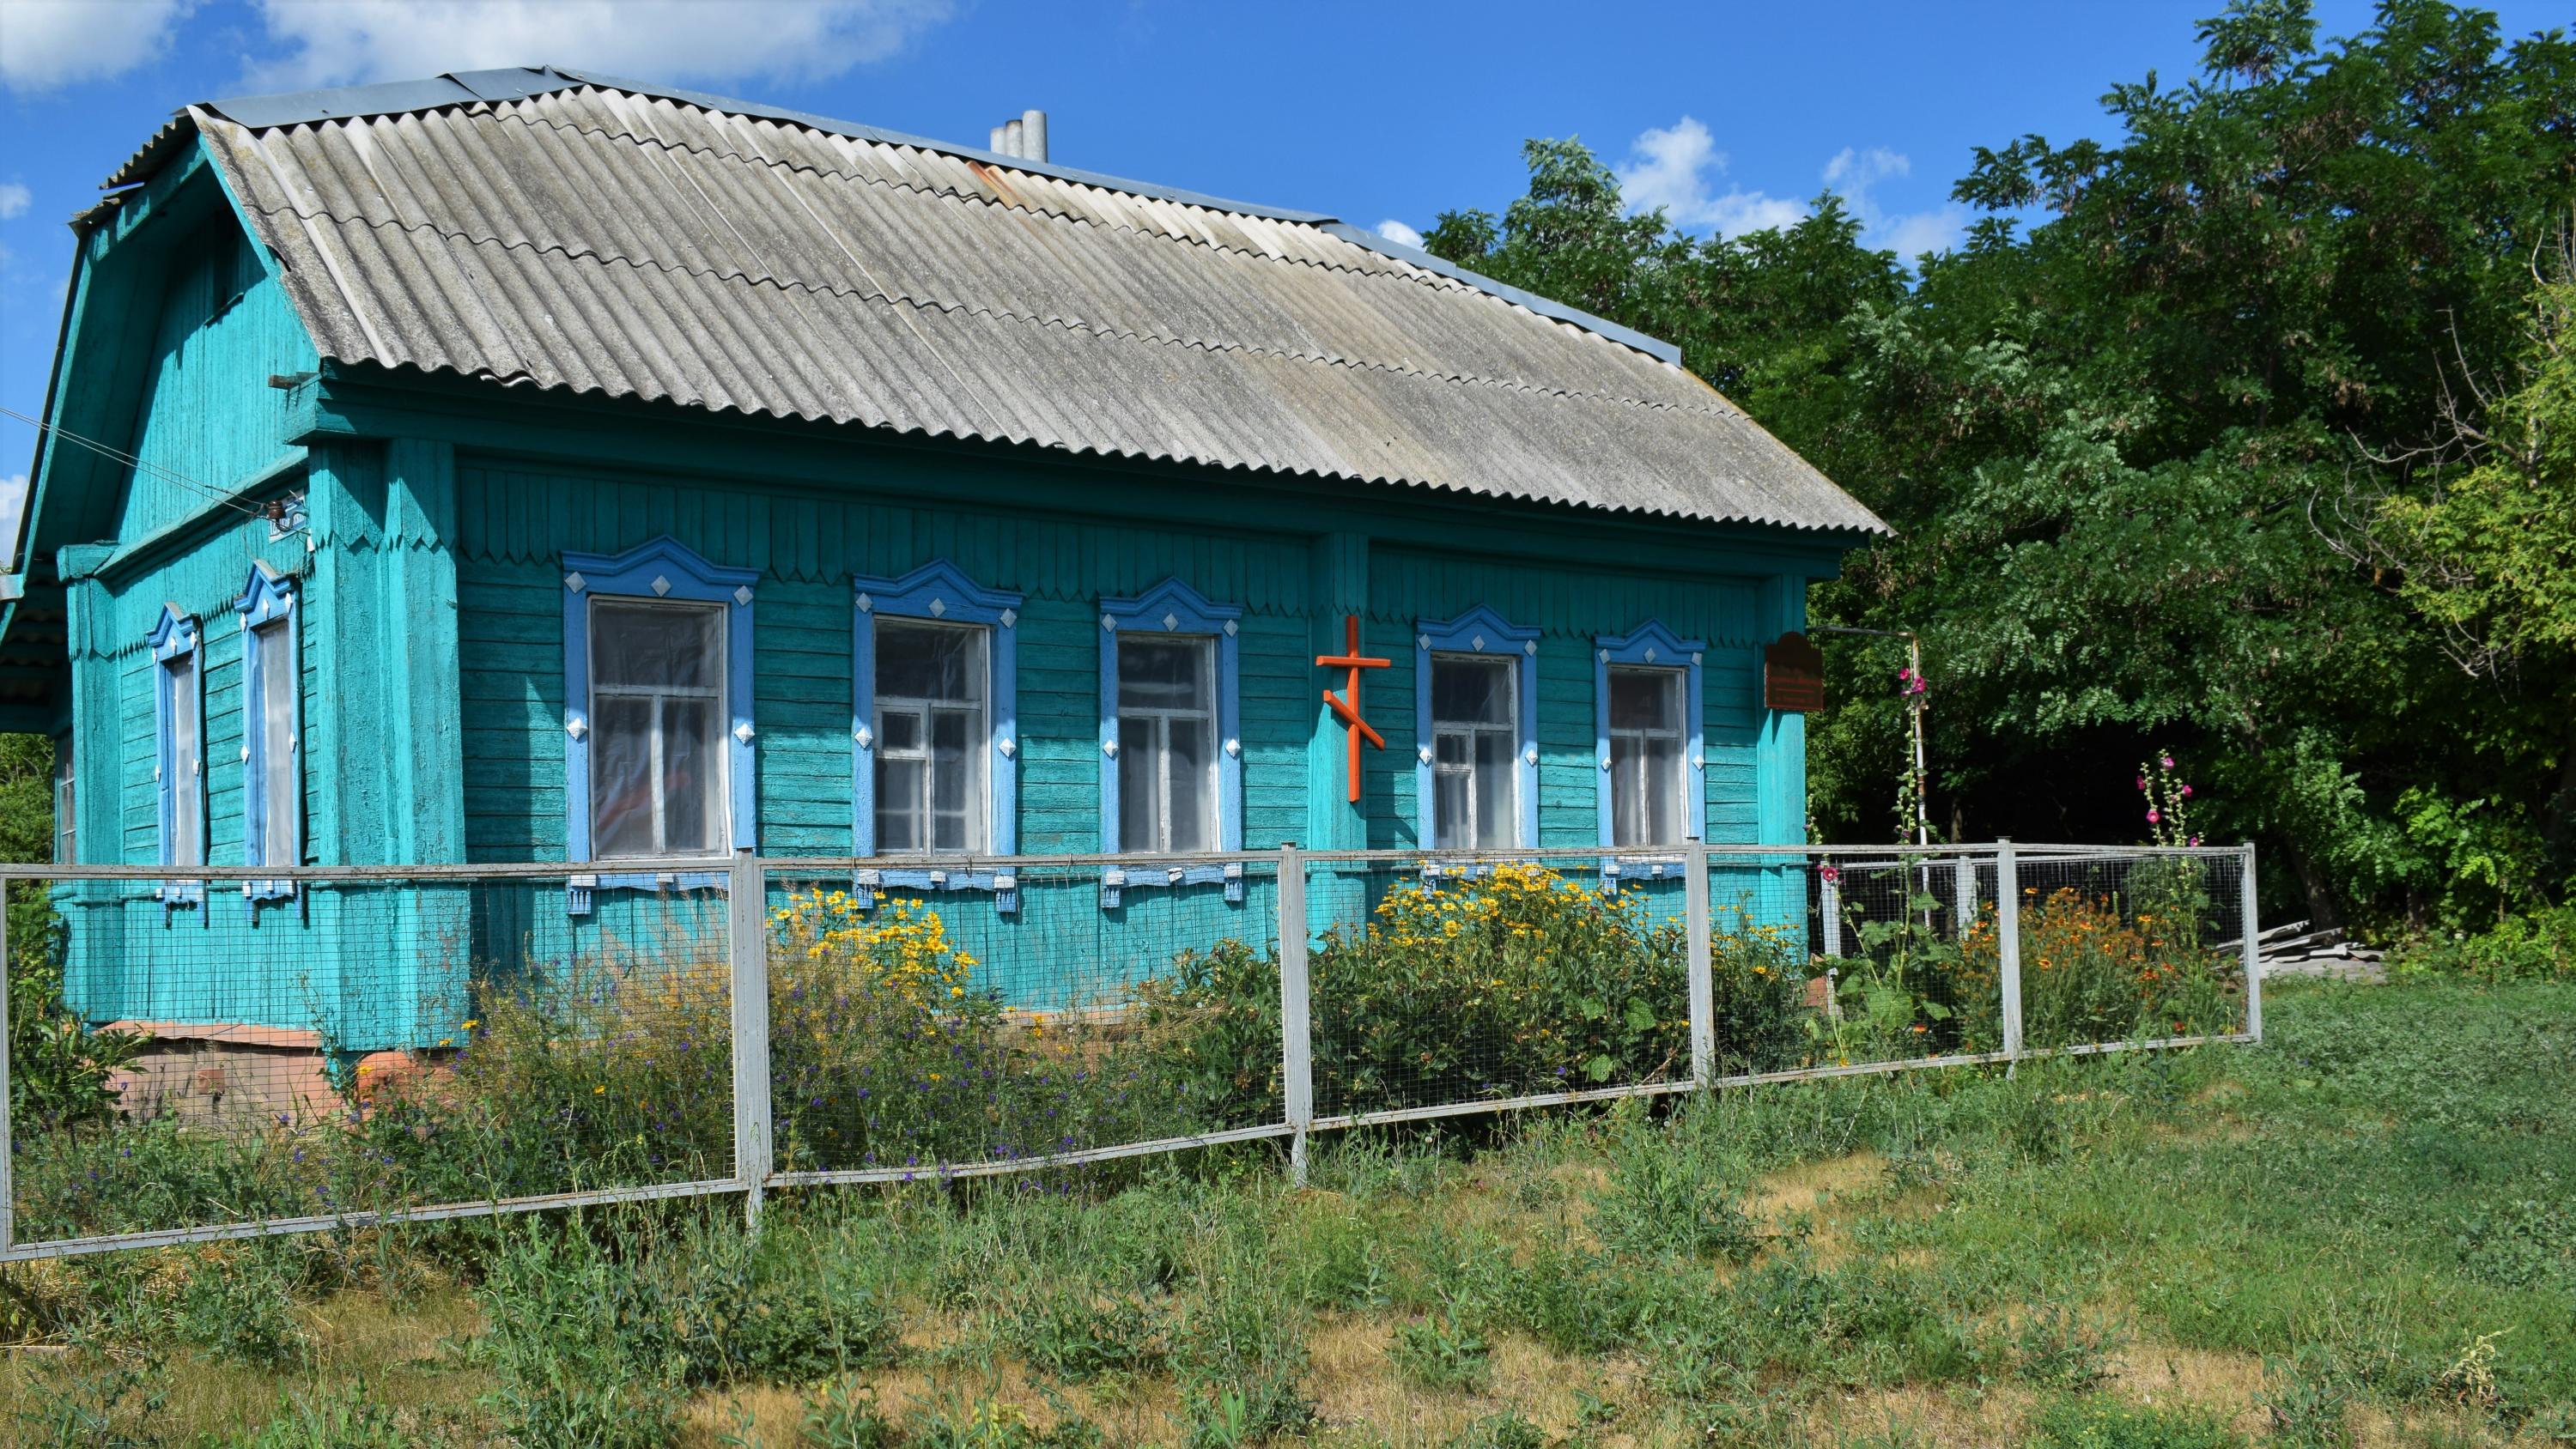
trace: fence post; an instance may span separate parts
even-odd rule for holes
[[[2024,1052],[2019,919],[2019,887],[2016,855],[2010,837],[2000,837],[1997,846],[1998,944],[2002,1042],[2009,1061],[2017,1065]]]
[[[1706,1090],[1713,1080],[1715,1047],[1710,889],[1710,855],[1705,842],[1693,840],[1687,853],[1687,876],[1685,896],[1685,919],[1687,950],[1687,984],[1692,1078],[1694,1090]]]
[[[2261,992],[2262,969],[2259,934],[2255,846],[2249,839],[2239,847],[2242,859],[2240,882],[2240,926],[2246,987],[2245,1032],[2259,1044],[2263,1035]]]
[[[747,1224],[756,1232],[772,1155],[770,1032],[765,870],[751,848],[736,851],[728,875],[728,943],[732,1042],[735,1167],[744,1192]]]
[[[1305,866],[1300,852],[1292,842],[1278,851],[1278,912],[1284,1106],[1286,1123],[1291,1129],[1291,1169],[1293,1185],[1301,1189],[1307,1185],[1307,1138],[1314,1114],[1311,1073],[1311,1032]]]

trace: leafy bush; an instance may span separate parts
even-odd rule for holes
[[[2524,915],[2508,916],[2484,933],[2455,933],[2448,939],[2428,938],[2408,943],[2393,955],[2392,968],[2399,974],[2454,974],[2491,982],[2576,979],[2576,904],[2539,907]]]
[[[956,1161],[1005,1160],[1170,1133],[1192,1125],[1188,1090],[1146,1090],[1145,1061],[1132,1038],[1073,1019],[1009,1011],[996,991],[976,983],[977,960],[951,943],[939,914],[908,901],[863,903],[845,891],[799,891],[773,915],[771,962],[772,1072],[781,1167],[898,1167]]]
[[[1490,1374],[1491,1344],[1462,1313],[1454,1302],[1425,1317],[1402,1325],[1397,1331],[1391,1358],[1402,1376],[1420,1388],[1474,1392],[1484,1385]]]
[[[1541,866],[1506,863],[1475,879],[1398,884],[1386,892],[1364,927],[1331,931],[1309,954],[1312,1060],[1317,1104],[1325,1112],[1359,1111],[1668,1079],[1689,1067],[1686,960],[1680,927],[1650,922],[1644,894],[1602,895]],[[1241,1115],[1256,1118],[1277,1112],[1278,969],[1275,958],[1231,942],[1180,958],[1172,976],[1146,986],[1153,1056],[1164,1080],[1190,1083],[1202,1094],[1233,1093]],[[1794,1058],[1804,978],[1787,932],[1748,924],[1713,941],[1720,1060],[1771,1065]]]

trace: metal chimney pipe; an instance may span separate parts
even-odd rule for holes
[[[1004,136],[1003,154],[1015,158],[1025,158],[1026,153],[1024,147],[1025,139],[1023,121],[1015,119],[1005,123],[1003,128]]]
[[[1004,154],[1005,138],[1005,127],[997,125],[991,128],[988,151],[997,155]]]
[[[1048,120],[1044,110],[1030,109],[1024,112],[1020,121],[1014,124],[1021,126],[1022,149],[1019,154],[1025,159],[1041,162],[1049,161]]]

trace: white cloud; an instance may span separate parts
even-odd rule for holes
[[[196,0],[133,0],[105,5],[93,0],[0,0],[0,82],[15,91],[38,92],[86,81],[113,78],[157,58],[166,48],[178,22],[192,9]]]
[[[756,5],[715,3],[711,0],[256,0],[270,38],[290,48],[280,57],[250,60],[248,79],[255,86],[311,86],[424,76],[459,70],[551,63],[655,81],[730,81],[756,76],[790,81],[822,79],[895,53],[917,33],[947,18],[950,0],[774,0]]]
[[[1633,211],[1663,210],[1671,222],[1684,228],[1707,227],[1729,238],[1759,229],[1793,225],[1807,210],[1798,202],[1730,186],[1724,194],[1712,194],[1712,181],[1727,171],[1727,156],[1717,150],[1705,124],[1685,114],[1672,128],[1649,128],[1633,142],[1627,166],[1617,170],[1623,196]]]
[[[1808,203],[1729,185],[1722,194],[1714,188],[1727,171],[1728,159],[1704,124],[1685,114],[1672,128],[1649,128],[1635,139],[1626,165],[1616,171],[1631,211],[1662,209],[1675,225],[1688,229],[1708,229],[1731,239],[1759,229],[1790,227],[1809,214]],[[1824,188],[1838,193],[1861,224],[1864,245],[1893,250],[1906,259],[1955,246],[1964,233],[1966,211],[1953,203],[1923,212],[1889,213],[1878,202],[1874,190],[1882,182],[1910,176],[1910,158],[1885,147],[1845,148],[1828,161],[1820,175]]]
[[[1822,177],[1827,187],[1840,193],[1854,216],[1861,222],[1863,245],[1892,251],[1909,261],[1923,253],[1944,251],[1955,247],[1963,236],[1968,213],[1956,203],[1946,203],[1932,210],[1906,213],[1887,213],[1876,200],[1872,190],[1882,181],[1910,175],[1910,158],[1881,146],[1862,151],[1847,147],[1828,162]]]
[[[1423,246],[1423,237],[1417,230],[1399,220],[1389,219],[1380,221],[1375,228],[1376,233],[1386,239],[1402,245],[1418,249]]]
[[[0,567],[14,562],[22,512],[29,485],[29,476],[22,472],[0,480]]]
[[[0,183],[0,220],[14,219],[29,210],[33,200],[31,190],[20,182]]]

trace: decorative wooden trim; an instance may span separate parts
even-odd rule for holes
[[[1017,830],[1016,626],[1023,595],[980,586],[947,560],[934,560],[898,578],[854,577],[853,716],[853,854],[864,858],[875,854],[873,749],[875,618],[888,616],[980,625],[987,629],[988,788],[990,856],[1017,854]],[[928,890],[995,890],[997,911],[1008,913],[1017,909],[1016,879],[1010,871],[907,869],[859,871],[854,895],[863,910],[873,903],[874,886],[885,885]]]
[[[1416,621],[1416,752],[1417,837],[1425,849],[1436,849],[1435,794],[1431,668],[1435,653],[1508,658],[1514,669],[1517,748],[1515,759],[1515,848],[1538,847],[1539,767],[1536,659],[1541,631],[1538,627],[1513,625],[1488,606],[1479,605],[1448,621]]]
[[[176,865],[176,807],[182,790],[193,791],[198,804],[196,854],[200,864],[207,855],[207,790],[205,776],[204,699],[205,677],[202,632],[197,619],[180,613],[175,603],[166,602],[146,640],[153,660],[156,754],[155,776],[158,807],[158,864]],[[166,914],[173,905],[203,903],[204,881],[168,880],[154,888]],[[184,708],[193,719],[196,756],[183,771],[173,756],[175,723]],[[191,656],[193,688],[184,700],[175,697],[169,664],[184,656]]]
[[[1176,578],[1169,578],[1137,598],[1102,598],[1100,605],[1100,833],[1102,854],[1122,854],[1118,768],[1116,760],[1118,643],[1121,631],[1208,636],[1215,640],[1217,660],[1219,850],[1241,851],[1243,835],[1238,633],[1244,610],[1238,605],[1213,603]],[[1223,882],[1229,902],[1243,901],[1241,866],[1157,867],[1142,863],[1138,868],[1112,868],[1102,875],[1102,908],[1118,907],[1122,887]]]
[[[1614,665],[1668,668],[1682,672],[1685,680],[1685,837],[1690,840],[1706,839],[1706,775],[1703,693],[1705,641],[1679,637],[1659,621],[1649,620],[1624,635],[1595,636],[1596,800],[1599,845],[1606,848],[1614,846],[1613,794],[1606,776],[1610,767],[1609,672]],[[1614,889],[1622,872],[1654,878],[1680,871],[1687,857],[1646,859],[1605,857],[1602,862],[1604,889]]]
[[[301,746],[304,733],[301,680],[300,616],[295,608],[300,592],[297,580],[254,561],[235,609],[242,615],[245,863],[301,866],[306,828],[301,811],[304,775]],[[264,714],[265,665],[256,643],[256,632],[269,625],[281,629],[285,643],[285,664],[293,681],[287,758],[281,762],[268,759]],[[261,852],[267,836],[267,778],[271,769],[286,769],[296,782],[297,816],[290,824],[289,859],[268,861]],[[245,912],[256,915],[256,903],[298,895],[293,880],[244,881]]]
[[[756,849],[756,777],[753,714],[753,602],[757,571],[716,566],[665,534],[617,556],[570,552],[563,554],[565,609],[567,859],[580,862],[592,861],[589,776],[588,602],[593,596],[720,603],[726,610],[726,697],[730,719],[727,780],[732,849]],[[592,888],[702,888],[722,885],[722,876],[629,870],[585,879],[568,887],[567,911],[586,914]]]

